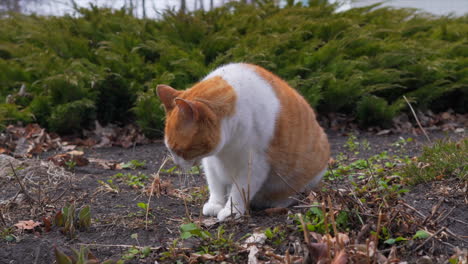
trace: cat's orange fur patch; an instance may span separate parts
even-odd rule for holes
[[[284,183],[284,185],[280,184],[275,187],[264,184],[263,199],[274,201],[282,200],[294,195],[297,191],[301,191],[310,182],[322,171],[326,168],[330,155],[330,151],[327,136],[317,122],[315,114],[313,110],[301,95],[284,81],[264,68],[254,65],[247,64],[252,68],[264,79],[272,86],[280,102],[281,107],[279,115],[276,121],[275,133],[268,150],[268,156],[272,167],[269,179],[265,182],[273,182]]]
[[[165,132],[168,145],[175,153],[186,160],[205,155],[213,151],[220,141],[221,135],[221,119],[235,114],[236,96],[235,91],[225,80],[218,76],[197,83],[188,90],[177,92],[177,98],[183,99],[191,104],[195,111],[198,111],[198,118],[197,122],[187,123],[177,106],[171,109],[166,108],[166,123]],[[174,101],[176,97],[169,99]],[[168,104],[174,103],[171,101]]]

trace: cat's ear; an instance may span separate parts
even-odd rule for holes
[[[171,110],[175,107],[175,103],[174,100],[181,92],[167,85],[161,84],[156,87],[156,91],[157,95],[163,104],[166,110],[166,111]]]
[[[196,102],[194,102],[180,98],[177,98],[174,100],[181,114],[186,122],[190,123],[194,121],[198,121],[199,119],[199,110],[197,105]]]

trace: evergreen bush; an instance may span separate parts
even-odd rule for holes
[[[402,100],[404,94],[419,108],[440,111],[450,108],[463,113],[467,112],[468,90],[468,15],[461,17],[437,17],[407,9],[379,8],[375,6],[353,9],[339,13],[335,12],[336,6],[321,0],[312,0],[308,8],[289,1],[285,8],[280,8],[270,1],[258,1],[256,6],[233,2],[208,12],[200,11],[189,13],[167,11],[160,20],[140,19],[134,17],[126,10],[100,9],[94,6],[78,10],[79,16],[49,17],[12,14],[0,18],[0,124],[4,126],[12,121],[35,122],[54,131],[69,133],[90,125],[96,119],[103,123],[116,123],[137,122],[147,135],[157,137],[162,135],[164,113],[154,93],[156,84],[164,83],[180,89],[188,88],[217,66],[231,62],[248,62],[258,64],[277,74],[298,90],[320,113],[339,112],[355,115],[362,125],[388,125],[391,119],[400,112],[408,110]],[[17,93],[24,84],[27,95]]]

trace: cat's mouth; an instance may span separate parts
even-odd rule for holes
[[[192,160],[186,160],[179,158],[181,159],[174,159],[175,164],[179,167],[184,171],[188,171],[194,166],[200,164],[200,160],[196,159]]]

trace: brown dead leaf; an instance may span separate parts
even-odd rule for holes
[[[287,214],[288,213],[288,209],[286,208],[279,207],[275,208],[269,208],[264,210],[264,211],[268,216],[283,215]]]
[[[122,168],[119,162],[118,161],[99,159],[93,158],[89,158],[88,160],[89,162],[105,169],[116,170],[121,170]]]
[[[251,245],[248,249],[249,250],[248,259],[248,264],[257,264],[258,262],[258,260],[256,256],[259,251],[257,247],[255,245]]]
[[[77,146],[78,145],[64,145],[61,147],[63,151],[70,151],[74,150]]]
[[[13,226],[17,227],[18,229],[25,230],[34,230],[34,228],[40,225],[40,222],[36,222],[32,220],[29,220],[25,221],[20,221]]]
[[[307,245],[309,252],[310,259],[312,262],[310,263],[315,263],[319,262],[319,261],[327,258],[328,256],[328,249],[329,251],[327,244],[323,243],[309,243],[311,244]]]
[[[0,147],[0,154],[7,154],[11,152],[7,149],[6,148]]]
[[[51,220],[49,218],[45,217],[42,218],[44,224],[45,230],[46,232],[50,232],[51,230]]]
[[[84,153],[82,151],[78,151],[74,150],[66,153],[60,154],[58,154],[49,158],[48,160],[53,162],[55,165],[60,166],[65,166],[68,162],[72,161],[75,162],[76,166],[85,166],[89,164],[89,160],[84,157],[83,156]]]
[[[210,227],[214,226],[220,222],[216,219],[218,218],[212,217],[208,217],[210,218],[204,217],[201,224],[203,224],[201,225],[207,228],[211,228]]]
[[[333,259],[331,263],[332,264],[346,264],[348,259],[348,257],[344,249],[342,249]]]
[[[24,137],[20,137],[16,142],[16,147],[13,154],[14,157],[23,157],[30,156],[30,151],[34,148],[34,144],[26,138]]]

